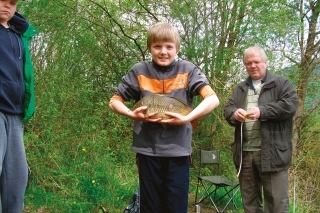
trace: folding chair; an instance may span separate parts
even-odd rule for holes
[[[234,197],[239,189],[239,182],[231,180],[224,178],[220,175],[220,150],[200,150],[200,164],[198,176],[198,180],[196,192],[195,202],[196,210],[200,208],[200,203],[206,199],[209,198],[214,207],[217,213],[221,213],[225,211],[231,201],[233,209],[238,209],[234,201]],[[206,176],[201,176],[205,166],[206,167],[210,165],[218,167],[212,175]],[[225,197],[227,197],[227,202],[223,208],[219,210],[217,203]],[[200,183],[206,193],[199,199],[197,201],[199,187]],[[220,191],[219,189],[224,189]],[[218,189],[219,193],[217,193]]]

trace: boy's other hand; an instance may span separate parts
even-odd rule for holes
[[[186,119],[186,116],[184,116],[178,113],[170,112],[165,112],[166,115],[171,117],[167,119],[162,119],[160,122],[160,123],[174,125],[183,125],[189,122],[190,121]]]

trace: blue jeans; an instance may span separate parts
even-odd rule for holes
[[[137,154],[137,162],[139,174],[140,196],[140,213],[188,213],[188,202],[189,180],[190,158],[189,156],[177,157],[162,157],[148,156],[140,154]]]
[[[25,151],[23,140],[23,126],[22,117],[17,115],[11,115],[5,114],[0,112],[0,174],[1,172],[0,185],[1,199],[0,212],[7,213],[22,213],[24,206],[24,198],[25,190],[27,185],[28,177],[28,170]]]

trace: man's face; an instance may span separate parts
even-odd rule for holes
[[[244,59],[244,64],[249,75],[253,80],[259,80],[263,78],[266,74],[266,68],[267,66],[266,61],[263,60],[259,52],[257,50],[256,52],[246,55]]]
[[[6,25],[9,20],[13,17],[16,10],[18,0],[0,0],[0,23]]]
[[[177,54],[177,50],[174,42],[168,42],[162,41],[164,42],[155,42],[151,44],[150,50],[153,61],[157,64],[161,66],[167,66],[171,64],[174,60]]]

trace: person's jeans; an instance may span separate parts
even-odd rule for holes
[[[0,181],[0,189],[1,195],[0,212],[7,213],[22,213],[24,206],[24,198],[25,190],[27,185],[28,177],[28,169],[24,145],[23,140],[23,127],[22,116],[5,114],[0,112],[0,172],[1,176]]]

